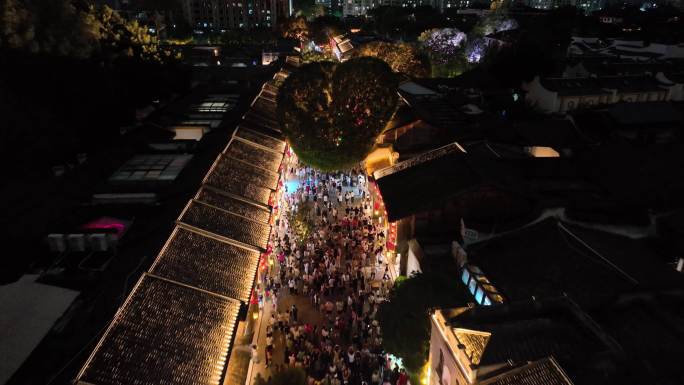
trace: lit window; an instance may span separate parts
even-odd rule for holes
[[[462,276],[462,282],[467,285],[468,283],[469,277],[470,279],[470,274],[468,270],[467,269],[463,269]]]

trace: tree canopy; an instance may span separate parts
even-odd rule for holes
[[[362,57],[352,59],[343,63],[317,62],[306,64],[287,78],[280,89],[278,97],[278,112],[283,130],[295,152],[303,162],[324,170],[334,170],[347,168],[363,160],[372,149],[376,138],[380,134],[395,111],[398,97],[396,91],[398,84],[396,76],[385,62],[375,58]]]
[[[99,8],[68,0],[54,0],[50,1],[34,0],[0,0],[0,47],[36,53],[84,59],[93,58],[109,60],[121,57],[132,57],[160,62],[170,58],[170,52],[165,52],[158,49],[156,38],[150,35],[147,30],[135,21],[128,21],[107,6]]]
[[[355,52],[355,56],[361,57],[366,56],[375,57],[384,61],[391,67],[393,71],[407,74],[416,77],[428,77],[430,69],[427,57],[420,52],[415,45],[402,42],[393,43],[380,41],[373,41],[359,47]]]
[[[379,309],[378,318],[383,334],[383,346],[386,351],[402,358],[404,366],[412,373],[417,373],[428,359],[430,332],[429,312],[433,309],[444,307],[454,307],[463,306],[472,301],[470,295],[459,281],[456,269],[440,267],[427,270],[423,273],[416,274],[407,279],[397,281],[389,296],[389,300],[382,303]]]
[[[154,100],[163,99],[173,92],[183,92],[188,84],[187,72],[175,66],[176,62],[158,47],[156,39],[148,34],[146,28],[125,19],[107,7],[95,8],[82,2],[69,0],[0,0],[0,74],[0,111],[3,111],[4,123],[0,128],[0,160],[12,159],[16,166],[11,170],[19,175],[40,170],[78,150],[98,148],[117,136],[119,126],[131,123],[135,117],[135,109],[148,105]],[[22,156],[29,151],[31,157]]]

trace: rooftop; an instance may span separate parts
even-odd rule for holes
[[[260,132],[245,127],[239,126],[234,135],[234,136],[271,149],[277,152],[283,153],[285,151],[286,143],[283,141],[276,138]]]
[[[244,197],[260,204],[268,204],[271,192],[275,189],[278,182],[278,175],[237,160],[220,155],[204,182],[209,185],[225,192]]]
[[[374,175],[383,198],[390,221],[397,220],[422,210],[426,210],[443,202],[445,196],[453,196],[479,182],[479,175],[470,169],[463,150],[456,142],[436,150],[434,150],[387,168],[376,171]],[[435,188],[434,183],[439,183],[439,188]],[[421,195],[421,199],[414,198]]]
[[[573,384],[553,357],[546,358],[532,362],[511,370],[499,376],[480,382],[481,385],[571,385]]]
[[[491,306],[477,306],[441,310],[434,316],[437,321],[443,319],[453,333],[456,339],[446,335],[453,349],[464,349],[473,364],[479,366],[478,379],[484,383],[510,383],[494,381],[515,378],[521,381],[526,378],[513,376],[519,369],[532,362],[554,358],[554,363],[563,369],[557,372],[567,379],[564,369],[576,384],[594,384],[600,378],[605,376],[606,364],[616,365],[616,358],[621,353],[620,346],[592,320],[590,316],[568,297],[561,296],[542,299],[508,302]],[[515,384],[528,382],[509,382]]]
[[[238,301],[153,276],[145,273],[140,279],[123,305],[117,313],[77,377],[76,384],[118,385],[135,383],[140,385],[170,383],[181,385],[202,384],[220,384],[237,321],[240,305]]]
[[[265,206],[255,204],[215,189],[209,186],[203,186],[198,192],[195,197],[196,200],[203,202],[215,207],[228,211],[259,222],[268,223],[270,218],[271,212]]]
[[[614,338],[626,352],[627,360],[626,376],[630,377],[630,383],[641,385],[652,384],[680,384],[684,379],[681,369],[681,359],[684,355],[684,307],[684,295],[680,292],[654,294],[646,293],[624,296],[612,303],[598,307],[592,311],[592,316],[604,330]]]
[[[279,153],[271,150],[266,149],[260,146],[238,138],[231,141],[224,153],[228,157],[242,160],[254,166],[256,166],[269,171],[276,172],[280,167],[283,157],[283,153]]]
[[[239,246],[177,226],[149,271],[151,274],[177,282],[239,300],[245,304],[249,301],[260,255],[258,251]]]
[[[229,240],[233,240],[260,250],[265,250],[269,239],[271,227],[265,223],[252,220],[234,213],[229,212],[199,201],[191,200],[188,204],[179,218],[178,222],[188,225],[197,229],[206,231]]]
[[[533,296],[544,297],[562,295],[566,293],[581,303],[594,300],[603,296],[610,296],[635,287],[636,282],[611,267],[560,227],[562,223],[552,218],[469,247],[468,254],[469,262],[481,268],[484,274],[503,295],[511,300],[524,300]]]
[[[640,103],[619,103],[614,105],[608,110],[608,114],[617,124],[624,125],[645,125],[674,123],[675,124],[681,124],[684,120],[681,110],[677,108],[670,102],[642,102]]]

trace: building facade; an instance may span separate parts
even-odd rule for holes
[[[605,5],[605,0],[526,0],[525,5],[533,8],[542,9],[546,9],[546,10],[569,6],[573,6],[586,12],[594,12],[603,9]]]
[[[493,332],[478,330],[474,328],[455,325],[453,320],[464,314],[472,312],[473,308],[458,308],[437,310],[430,316],[431,326],[431,335],[427,377],[427,385],[479,385],[518,384],[572,385],[573,383],[552,355],[528,355],[524,361],[518,363],[510,359],[502,362],[492,362],[486,355],[487,351],[491,349]],[[492,349],[506,351],[500,346],[496,346]],[[495,340],[494,345],[500,345]]]
[[[581,108],[625,102],[643,102],[666,101],[671,100],[670,89],[651,76],[613,76],[609,77],[561,78],[547,78],[541,79],[537,77],[531,82],[523,84],[523,89],[527,91],[526,101],[543,112],[550,113],[564,113]]]
[[[291,4],[289,0],[183,0],[182,6],[185,19],[193,28],[232,29],[275,28],[279,20],[291,15]]]

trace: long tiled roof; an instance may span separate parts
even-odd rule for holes
[[[248,302],[258,266],[259,252],[255,250],[239,246],[183,228],[177,227],[150,269],[150,273],[168,279],[236,299],[246,303]]]
[[[256,112],[272,120],[276,120],[276,104],[274,100],[269,97],[269,93],[266,93],[262,92],[255,100],[252,106],[252,111]]]
[[[241,304],[235,300],[145,274],[139,281],[121,308],[77,377],[76,384],[119,385],[176,384],[180,385],[209,384],[220,384],[227,353],[230,347]]]
[[[229,157],[242,160],[255,166],[275,172],[278,170],[283,158],[283,154],[267,150],[257,145],[252,144],[246,141],[233,139],[230,143],[224,154]]]
[[[233,136],[238,137],[271,149],[277,152],[284,153],[287,144],[283,141],[274,138],[270,136],[248,128],[240,126]]]
[[[205,183],[222,191],[244,197],[255,202],[262,204],[268,204],[272,189],[258,184],[263,183],[259,178],[258,174],[249,173],[234,167],[230,167],[231,162],[229,161],[222,163],[222,157],[217,160],[213,171],[205,178]],[[232,161],[233,166],[238,161]],[[244,164],[246,168],[249,165]],[[255,181],[256,183],[250,182]]]
[[[246,113],[244,117],[244,121],[257,127],[263,127],[276,132],[281,132],[279,124],[274,118],[270,118],[266,116],[262,115],[258,112],[251,110]]]
[[[266,223],[269,221],[271,213],[266,207],[245,201],[233,196],[228,195],[207,186],[200,189],[195,197],[195,199],[213,206],[248,218],[254,220]]]
[[[214,207],[202,202],[192,200],[186,207],[179,219],[179,222],[223,237],[237,241],[250,246],[264,250],[266,248],[270,234],[270,225],[252,220],[230,212]]]
[[[211,184],[216,183],[219,187],[229,183],[245,183],[273,190],[277,188],[279,177],[277,173],[267,170],[251,164],[245,158],[237,158],[221,155],[207,181]]]
[[[514,369],[494,378],[480,382],[483,385],[572,385],[572,382],[563,371],[556,361],[551,357],[529,363],[518,368]]]
[[[140,280],[117,313],[76,379],[77,384],[116,385],[137,385],[170,384],[178,385],[221,384],[225,377],[236,377],[235,373],[226,375],[226,363],[241,307],[250,299],[261,251],[266,249],[271,230],[268,204],[279,183],[279,170],[286,147],[275,121],[264,116],[250,109],[223,155],[219,155],[204,179],[204,184],[179,217],[178,224],[150,269]],[[260,97],[266,103],[272,103],[277,87],[273,86]]]

